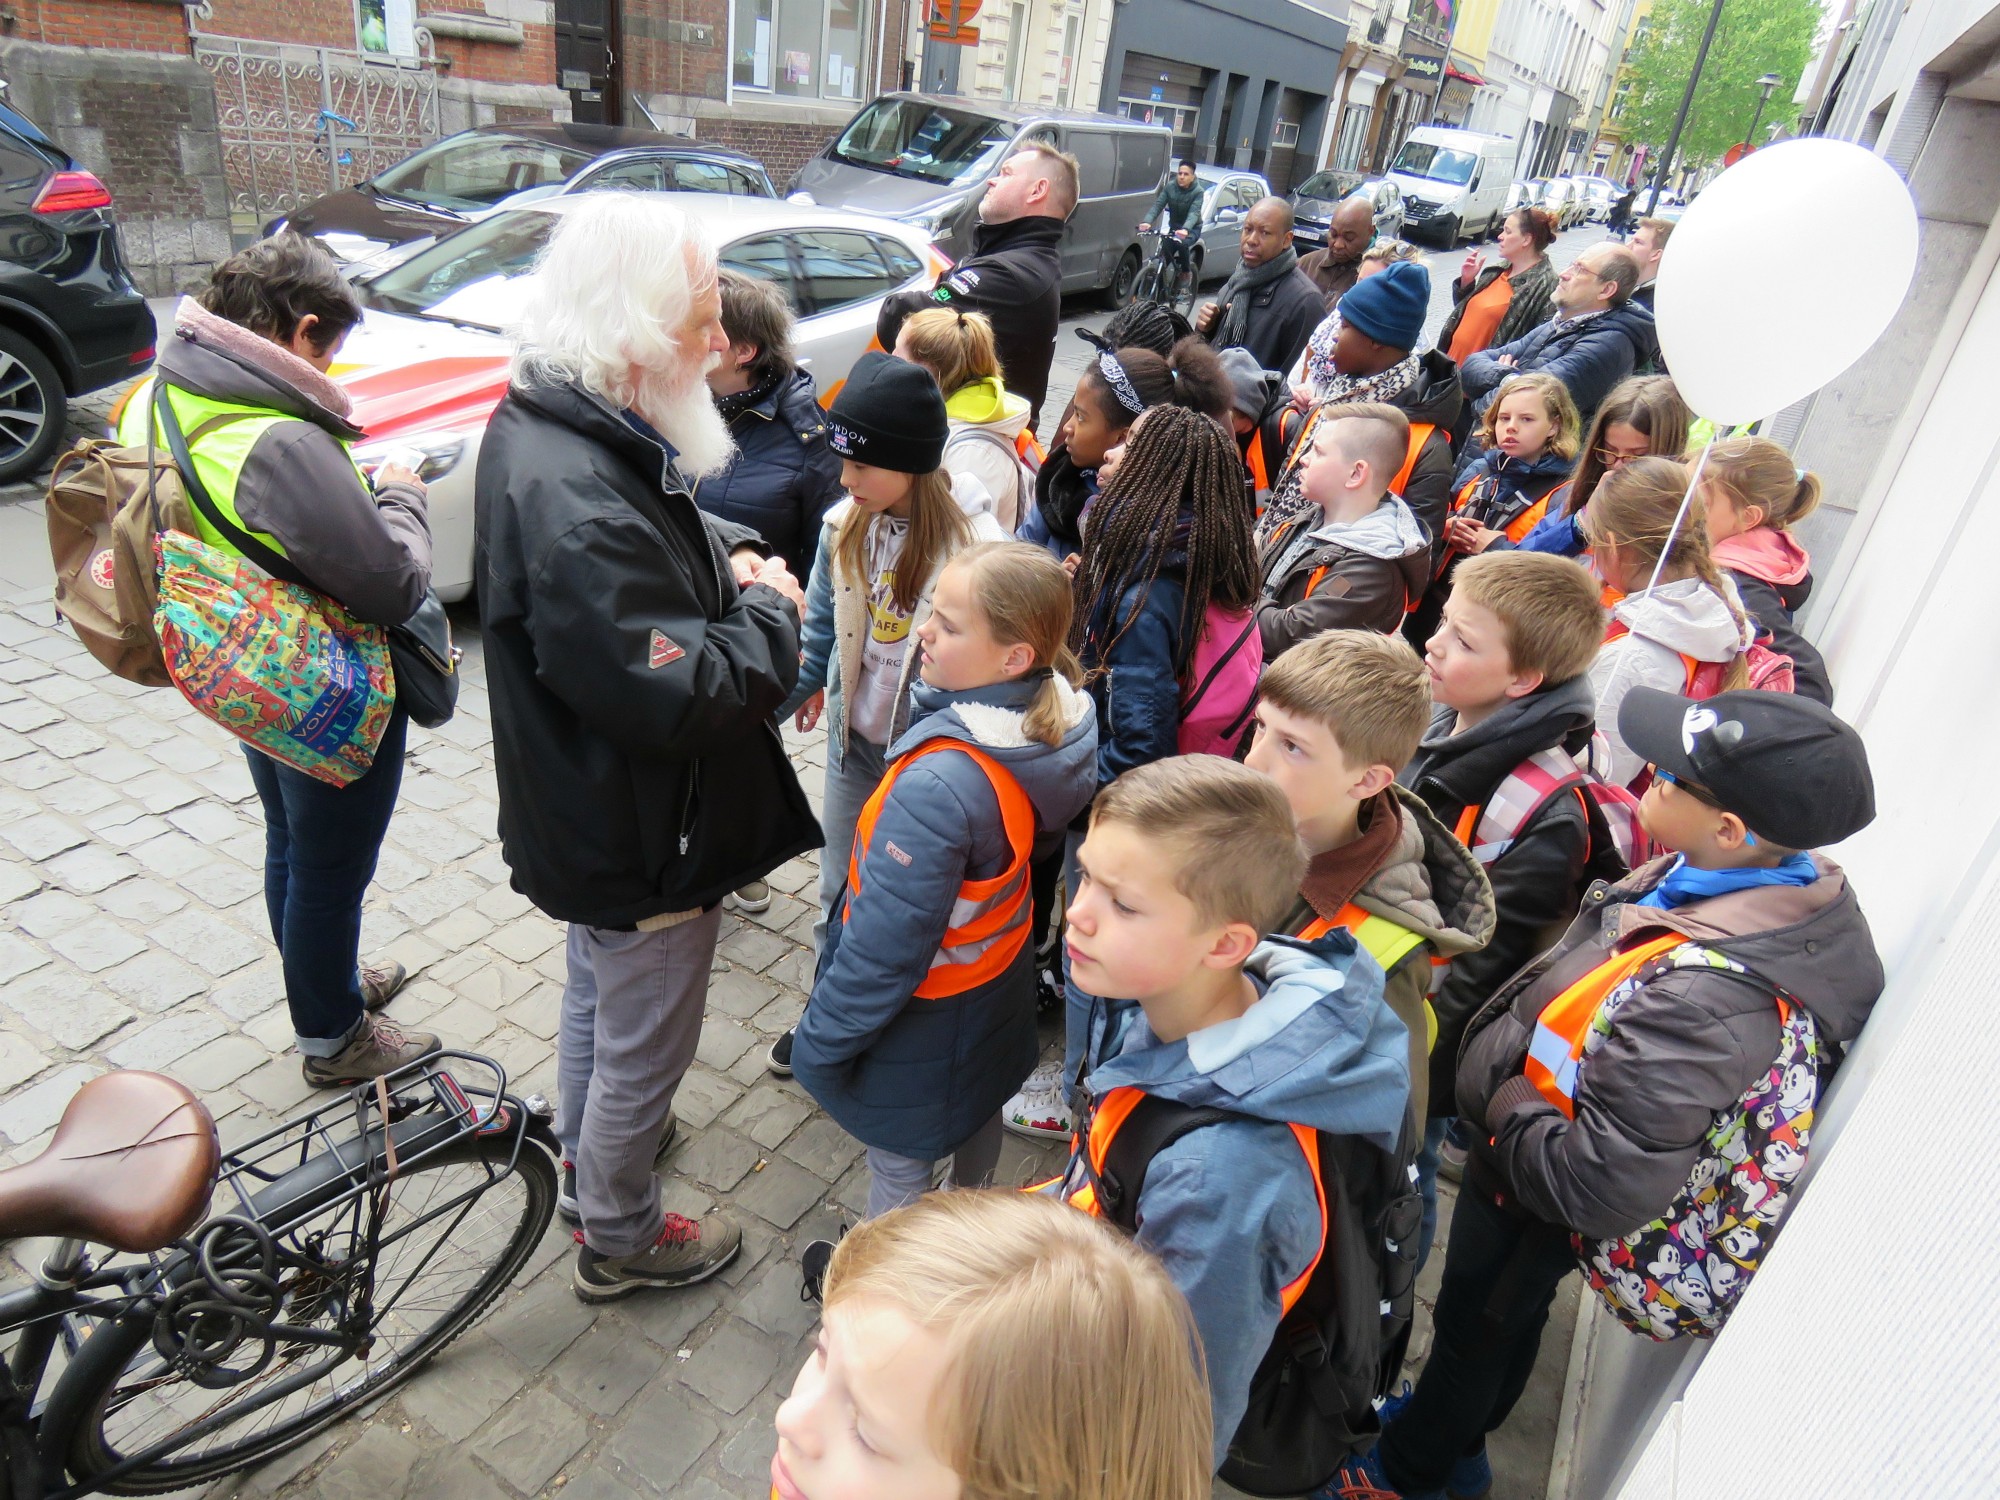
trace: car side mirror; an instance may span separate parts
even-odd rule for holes
[[[1236,207],[1226,207],[1217,211],[1215,215],[1215,223],[1235,223],[1243,219],[1243,211]]]

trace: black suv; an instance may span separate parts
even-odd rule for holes
[[[500,206],[511,207],[558,193],[611,188],[645,191],[704,191],[770,198],[777,196],[763,165],[743,153],[649,130],[574,123],[487,125],[457,133],[421,150],[373,178],[312,201],[264,226],[267,235],[287,227],[320,239],[351,278],[375,275]]]
[[[155,326],[151,311],[123,265],[108,189],[24,117],[0,102],[0,483],[18,479],[44,468],[63,439],[68,398],[115,384],[145,371],[154,356]]]

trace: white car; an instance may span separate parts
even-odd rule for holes
[[[368,310],[343,346],[331,372],[353,394],[353,420],[368,434],[354,456],[367,469],[393,450],[414,448],[426,455],[419,471],[428,484],[435,589],[446,602],[466,596],[473,585],[473,482],[484,426],[506,390],[512,342],[508,334],[534,263],[558,219],[584,197],[564,196],[502,211],[446,238],[357,288]],[[812,370],[824,399],[873,339],[880,301],[893,291],[931,285],[948,263],[923,230],[897,221],[772,200],[680,193],[667,196],[709,228],[725,267],[776,282],[787,291],[798,317],[794,345],[800,364]]]

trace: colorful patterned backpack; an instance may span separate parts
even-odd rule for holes
[[[1617,1010],[1638,989],[1672,969],[1702,967],[1738,977],[1774,998],[1781,1020],[1779,1049],[1770,1067],[1730,1107],[1716,1114],[1687,1180],[1663,1216],[1622,1238],[1590,1241],[1572,1234],[1572,1244],[1588,1280],[1623,1325],[1660,1342],[1686,1335],[1710,1338],[1723,1326],[1770,1247],[1806,1160],[1818,1102],[1832,1067],[1832,1047],[1820,1037],[1814,1017],[1796,998],[1722,954],[1692,942],[1670,949],[1612,990],[1600,1007],[1585,1040],[1580,1069],[1587,1076],[1589,1058],[1608,1035]]]

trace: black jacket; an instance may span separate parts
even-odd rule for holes
[[[1031,404],[1030,427],[1036,426],[1047,389],[1060,318],[1061,266],[1059,248],[1065,221],[1044,216],[1034,216],[975,228],[972,254],[941,277],[932,296],[937,302],[985,313],[992,322],[1005,387]]]
[[[694,499],[703,511],[756,531],[770,549],[782,557],[803,586],[813,561],[821,522],[827,510],[842,498],[841,460],[827,442],[825,415],[817,402],[813,377],[801,369],[764,399],[741,410],[729,424],[739,452],[729,470],[696,483]]]
[[[1277,278],[1251,292],[1244,336],[1231,345],[1216,344],[1216,348],[1242,347],[1248,350],[1265,370],[1289,371],[1326,314],[1324,297],[1319,287],[1296,266],[1291,274]]]
[[[1794,584],[1778,585],[1743,571],[1724,569],[1736,585],[1743,606],[1761,630],[1770,636],[1769,648],[1794,658],[1795,692],[1831,707],[1834,696],[1825,659],[1795,626],[1793,616],[1805,604],[1813,583],[1810,574]]]
[[[1494,345],[1468,357],[1461,367],[1461,383],[1476,412],[1482,414],[1506,379],[1517,373],[1542,372],[1556,375],[1569,391],[1586,430],[1599,404],[1625,378],[1652,365],[1658,356],[1658,342],[1650,307],[1634,298],[1586,319],[1548,320],[1511,343]],[[1502,356],[1512,356],[1515,362],[1511,367],[1497,363]]]
[[[799,673],[799,619],[793,604],[766,586],[737,589],[724,549],[756,543],[752,532],[702,515],[666,453],[601,400],[571,385],[509,390],[488,425],[475,483],[475,566],[493,720],[502,848],[515,887],[553,918],[607,928],[628,928],[649,916],[704,907],[822,840],[772,720]]]
[[[1445,981],[1432,999],[1439,1034],[1430,1054],[1429,1114],[1440,1118],[1455,1115],[1454,1082],[1459,1045],[1469,1019],[1508,978],[1546,946],[1551,930],[1567,924],[1577,913],[1584,886],[1590,839],[1587,818],[1579,798],[1565,794],[1539,811],[1498,858],[1483,864],[1493,889],[1497,923],[1485,948],[1455,957]],[[1448,827],[1455,828],[1468,807],[1484,807],[1504,780],[1530,756],[1559,745],[1574,753],[1587,745],[1594,726],[1595,701],[1586,676],[1516,699],[1465,733],[1453,734],[1456,710],[1438,709],[1416,755],[1398,778]]]

